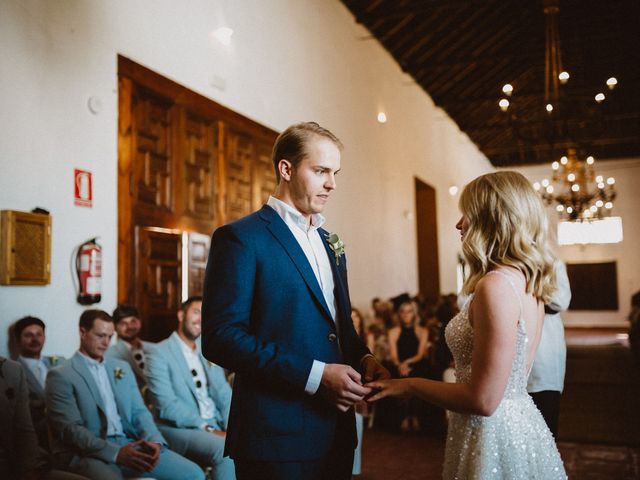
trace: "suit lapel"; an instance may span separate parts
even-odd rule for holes
[[[347,311],[348,302],[347,299],[347,289],[336,261],[335,255],[325,238],[329,235],[324,229],[319,229],[319,232],[322,238],[325,249],[329,258],[334,279],[334,293],[338,306],[340,309],[343,318],[350,318],[351,312]]]
[[[20,356],[18,360],[21,364],[26,375],[26,379],[30,390],[36,392],[38,396],[44,397],[44,392],[38,380],[30,369]]]
[[[97,405],[105,416],[106,414],[106,409],[101,395],[91,373],[86,365],[86,361],[80,357],[81,353],[76,353],[71,359],[73,367],[80,376],[82,377],[90,391]]]
[[[323,295],[319,284],[305,254],[286,224],[271,207],[265,206],[260,211],[260,216],[268,222],[267,227],[271,233],[282,246],[294,264],[316,300],[321,307],[326,317],[333,323],[332,317]]]
[[[118,395],[119,386],[117,384],[118,381],[122,381],[122,379],[116,380],[115,375],[115,370],[117,366],[113,364],[107,359],[105,362],[105,366],[110,385],[113,393],[119,415],[125,432],[133,430],[130,426],[127,413],[127,406],[123,403],[124,399],[124,395]]]
[[[171,335],[169,338],[168,344],[173,355],[179,371],[182,374],[183,378],[197,403],[197,397],[195,385],[193,380],[191,377],[191,372],[182,352],[181,347],[178,343],[180,340]]]

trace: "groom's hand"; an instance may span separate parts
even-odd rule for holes
[[[365,355],[361,361],[362,376],[364,383],[373,382],[371,381],[390,379],[391,375],[389,371],[383,366],[379,363],[373,355]]]
[[[361,376],[358,372],[348,365],[336,364],[326,364],[323,373],[321,381],[320,390],[321,394],[333,405],[341,411],[345,412],[371,392],[371,389],[361,385]]]

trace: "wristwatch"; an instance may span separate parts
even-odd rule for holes
[[[203,427],[205,431],[209,433],[212,433],[217,429],[213,426],[208,424]]]

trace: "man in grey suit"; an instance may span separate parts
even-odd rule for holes
[[[147,380],[160,430],[167,439],[172,449],[203,466],[212,467],[215,480],[235,480],[235,468],[232,459],[223,456],[231,394],[231,389],[226,379],[222,368],[206,360],[202,355],[196,341],[201,333],[201,297],[192,297],[183,303],[178,313],[178,329],[167,339],[155,345],[148,359]]]
[[[73,357],[62,365],[51,370],[48,374],[45,391],[46,404],[53,437],[53,453],[61,468],[82,474],[93,479],[121,480],[126,476],[141,476],[144,472],[156,479],[204,479],[204,473],[197,465],[166,448],[166,441],[157,428],[139,393],[133,372],[127,362],[104,358],[114,331],[113,319],[105,312],[100,310],[87,310],[80,316],[80,347]]]
[[[38,444],[47,451],[49,447],[44,392],[46,378],[49,370],[65,361],[64,357],[55,355],[41,356],[45,341],[45,324],[41,319],[31,316],[26,316],[16,322],[13,329],[19,351],[18,359],[24,370],[29,392],[29,403],[31,418],[38,437]]]
[[[154,344],[140,339],[139,336],[142,325],[137,308],[130,305],[120,304],[113,312],[112,317],[114,321],[117,335],[117,342],[108,349],[107,356],[128,362],[135,373],[137,382],[139,387],[142,391],[146,385],[145,368],[147,355]]]

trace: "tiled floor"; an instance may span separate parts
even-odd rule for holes
[[[442,478],[442,465],[444,454],[444,440],[432,437],[406,434],[393,434],[367,429],[363,443],[363,457],[362,474],[356,478],[360,480],[434,480]],[[640,480],[640,448],[590,445],[563,442],[559,444],[559,449],[569,476],[570,480]]]
[[[640,447],[618,446],[628,438],[631,445],[638,445],[637,436],[628,433],[639,430],[637,410],[637,371],[631,362],[628,350],[628,338],[624,329],[567,329],[566,336],[569,352],[567,376],[561,409],[560,434],[561,441],[558,446],[570,480],[640,480]],[[362,475],[355,477],[361,480],[422,480],[441,479],[444,453],[444,438],[411,434],[394,434],[373,430],[366,430],[363,443]],[[626,426],[631,430],[623,435]]]

